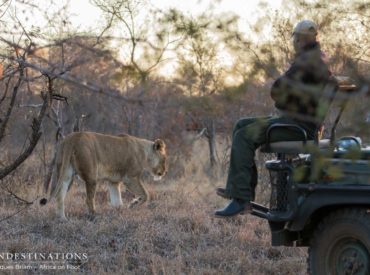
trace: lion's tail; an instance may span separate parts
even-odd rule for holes
[[[50,188],[50,192],[49,201],[57,195],[60,189],[62,184],[62,180],[67,171],[66,171],[70,165],[70,162],[73,149],[72,146],[67,146],[69,145],[64,142],[62,142],[57,150],[55,164],[53,170],[52,176],[51,183],[49,188],[46,188],[46,194]],[[39,201],[41,205],[45,205],[48,201],[48,199],[47,198],[43,198]]]

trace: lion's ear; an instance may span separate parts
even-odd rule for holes
[[[160,151],[165,150],[166,146],[163,140],[159,139],[157,139],[154,141],[153,148],[156,151]]]

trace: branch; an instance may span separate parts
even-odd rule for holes
[[[43,106],[43,104],[20,104],[19,107],[22,108],[26,107],[31,108],[39,108]]]
[[[33,119],[31,127],[32,128],[32,132],[28,147],[9,165],[4,167],[0,169],[0,180],[6,177],[28,158],[31,154],[36,146],[40,138],[42,133],[40,132],[41,124],[46,113],[48,105],[48,95],[42,92],[41,96],[43,100],[43,104],[39,113],[38,117]],[[48,86],[51,87],[50,82]],[[49,83],[51,80],[49,78]]]
[[[13,217],[27,209],[30,205],[31,204],[27,204],[27,205],[14,213],[6,217],[1,219],[0,222],[0,223]],[[37,200],[39,198],[36,198],[32,203],[33,205],[33,202]]]
[[[0,105],[2,104],[6,97],[9,89],[9,85],[12,78],[13,77],[9,77],[7,83],[6,81],[5,89],[4,93],[0,100]]]
[[[207,135],[207,128],[203,128],[193,139],[194,141],[200,139],[203,135]]]
[[[57,78],[65,81],[77,86],[82,89],[86,89],[89,91],[105,95],[119,99],[125,101],[132,103],[138,103],[140,104],[145,101],[149,101],[149,99],[130,98],[122,95],[120,90],[114,89],[105,88],[101,87],[94,83],[85,81],[76,77],[71,76],[70,74],[65,71],[62,71],[57,73],[47,68],[44,68],[35,64],[13,57],[0,54],[0,56],[11,61],[16,61],[21,63],[26,68],[28,67],[40,72],[41,74],[50,76],[51,78],[55,79]]]
[[[5,0],[0,6],[0,8],[3,8],[4,5],[8,3],[9,3],[5,9],[3,9],[1,15],[0,13],[0,18],[1,18],[6,14],[8,10],[11,5],[11,2],[13,1],[9,0]]]
[[[52,177],[53,169],[55,164],[57,151],[57,145],[59,141],[60,138],[64,140],[65,137],[62,131],[62,124],[60,116],[59,107],[59,101],[58,103],[58,109],[56,109],[53,105],[51,108],[52,113],[55,117],[54,118],[50,116],[49,117],[55,125],[56,125],[57,129],[55,136],[54,151],[53,156],[51,161],[47,166],[47,172],[44,179],[44,192],[47,193]],[[67,100],[64,101],[68,104]]]
[[[8,194],[17,200],[22,202],[28,205],[34,204],[33,203],[34,201],[31,202],[24,199],[15,194],[12,190],[10,190],[7,186],[5,187],[0,186],[0,188],[7,192]]]
[[[115,15],[116,14],[112,13],[107,25],[99,35],[98,34],[96,41],[97,39],[96,43],[98,44],[106,31],[107,31],[112,27],[113,21],[115,17]]]
[[[5,72],[6,71],[8,70],[6,69],[10,69],[8,68],[12,66],[10,65],[7,66],[9,67],[4,70],[3,76],[0,79],[0,81],[3,81],[4,79],[13,77],[18,71],[18,68],[15,69],[11,68],[10,71],[6,73]]]
[[[9,120],[13,109],[19,88],[21,84],[24,72],[24,70],[22,64],[20,63],[19,73],[19,77],[18,80],[13,89],[13,94],[6,113],[5,116],[4,120],[1,122],[0,127],[0,141],[4,138],[5,134],[5,130],[7,126]]]

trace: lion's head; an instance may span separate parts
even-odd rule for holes
[[[153,152],[150,162],[151,168],[150,166],[150,171],[154,178],[154,180],[160,180],[167,172],[167,161],[166,146],[163,140],[159,139],[156,139],[153,144],[152,150]]]

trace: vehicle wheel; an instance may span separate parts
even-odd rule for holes
[[[370,274],[370,215],[366,210],[361,208],[346,208],[334,212],[323,219],[314,233],[311,242],[309,250],[308,267],[309,274],[316,275],[344,275],[351,274],[362,275]]]

